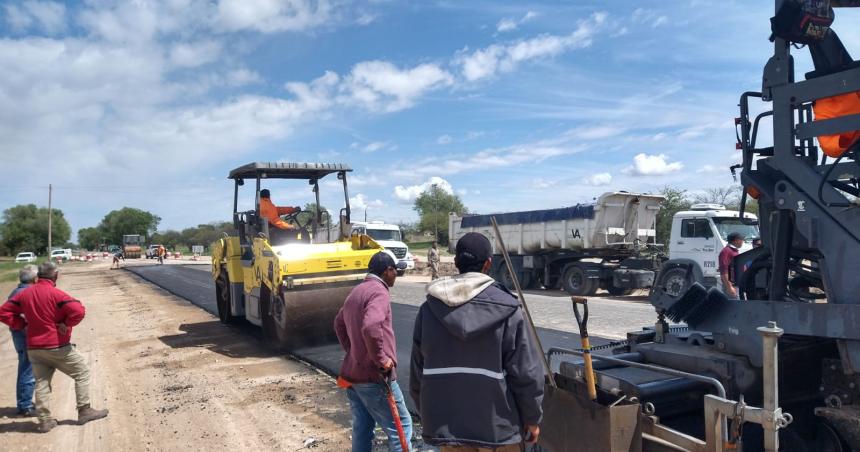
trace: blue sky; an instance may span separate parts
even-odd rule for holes
[[[486,212],[559,207],[589,200],[607,190],[655,192],[668,184],[693,191],[732,184],[727,167],[736,161],[733,120],[740,92],[759,89],[761,70],[768,57],[771,3],[732,1],[542,2],[231,0],[100,1],[65,2],[5,0],[0,7],[0,208],[22,203],[47,204],[47,184],[55,185],[54,205],[64,211],[74,230],[95,225],[107,212],[127,205],[153,211],[162,217],[161,230],[230,219],[232,189],[225,175],[234,167],[253,161],[319,161],[351,164],[351,198],[356,215],[397,222],[417,219],[411,208],[414,197],[433,182],[459,195],[471,211]],[[278,204],[303,204],[312,198],[306,185],[276,182],[269,185]],[[860,46],[860,34],[855,11],[839,11],[835,25],[850,51]],[[343,196],[334,183],[324,184],[324,205],[338,209]],[[798,75],[809,69],[805,52],[798,52]]]

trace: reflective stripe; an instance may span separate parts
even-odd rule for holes
[[[423,375],[461,374],[471,374],[480,375],[500,380],[505,378],[505,373],[495,372],[482,368],[460,367],[448,367],[444,368],[424,368]]]

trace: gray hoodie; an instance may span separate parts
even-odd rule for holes
[[[537,353],[531,343],[519,303],[513,295],[488,276],[481,273],[466,273],[437,280],[428,285],[426,302],[419,309],[414,330],[411,362],[410,393],[421,416],[424,441],[434,445],[465,445],[477,447],[494,447],[522,442],[523,426],[540,424],[544,376]]]

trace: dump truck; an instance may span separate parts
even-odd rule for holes
[[[680,294],[658,283],[653,286],[648,300],[656,312],[654,325],[629,333],[625,342],[609,344],[600,354],[579,349],[578,344],[546,350],[552,371],[545,400],[539,447],[554,451],[830,451],[860,451],[860,278],[856,277],[860,262],[860,117],[856,109],[860,83],[860,63],[853,60],[830,24],[838,25],[829,1],[802,2],[776,0],[773,22],[760,21],[763,32],[772,26],[772,52],[759,80],[761,88],[740,94],[737,147],[741,152],[741,182],[744,188],[738,218],[744,222],[748,198],[758,200],[762,246],[742,253],[733,259],[734,277],[741,299],[728,299],[720,290],[695,282]],[[802,80],[795,80],[794,49],[810,50],[814,67]],[[817,109],[824,99],[841,113],[821,115]],[[588,371],[586,355],[594,357],[593,371]],[[859,3],[833,0],[833,7]],[[685,265],[687,278],[693,278],[694,267]],[[756,139],[766,133],[770,136],[763,145]],[[760,130],[765,123],[771,131]]]
[[[228,178],[233,181],[233,230],[212,245],[212,274],[216,287],[215,297],[220,321],[229,324],[240,318],[262,328],[266,343],[275,350],[288,350],[302,345],[324,343],[334,339],[333,321],[350,290],[365,278],[370,258],[383,248],[367,235],[350,235],[350,211],[347,174],[353,170],[346,164],[307,163],[275,163],[258,162],[246,164],[230,171]],[[342,182],[344,207],[340,209],[338,235],[332,238],[322,225],[321,214],[312,215],[303,223],[297,211],[281,218],[295,225],[295,229],[276,235],[274,229],[260,213],[260,192],[263,181],[281,179],[302,181],[290,193],[291,198],[303,188],[310,187],[308,193],[313,195],[316,205],[320,206],[320,180],[330,176]],[[239,193],[246,182],[252,182],[252,192],[246,195],[254,198],[254,209],[239,211]]]
[[[128,235],[123,235],[123,255],[126,259],[131,258],[139,258],[141,257],[144,241],[143,237],[141,235],[132,234]]]
[[[495,244],[491,218],[495,216],[503,240],[510,252],[513,266],[522,287],[562,288],[572,295],[592,295],[599,289],[605,289],[614,295],[627,295],[636,289],[650,287],[660,266],[659,247],[656,241],[656,217],[664,197],[660,195],[616,191],[602,194],[595,202],[554,209],[511,212],[482,215],[449,215],[449,247],[453,247],[459,238],[469,232],[478,232],[486,236]],[[495,247],[491,275],[509,288],[513,287],[511,277]]]

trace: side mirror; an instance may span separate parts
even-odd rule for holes
[[[242,186],[244,185],[244,179],[240,178],[239,177],[236,181],[237,185]]]

